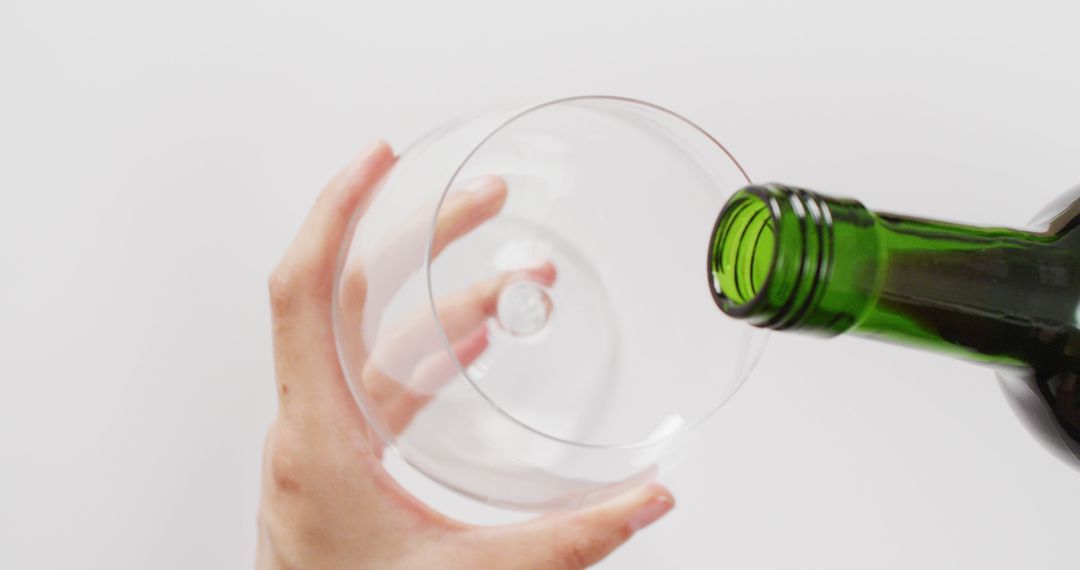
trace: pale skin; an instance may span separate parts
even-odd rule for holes
[[[640,530],[669,512],[675,503],[669,491],[655,482],[641,486],[607,502],[581,510],[549,514],[521,523],[496,527],[474,526],[450,519],[418,501],[395,482],[382,466],[382,449],[351,396],[337,356],[331,317],[333,284],[339,251],[353,212],[363,209],[396,159],[389,146],[378,140],[329,181],[270,280],[278,411],[265,442],[256,567],[263,569],[297,568],[404,569],[580,569],[594,565]],[[441,303],[440,315],[460,331],[453,340],[457,357],[464,362],[481,354],[487,345],[483,327],[500,287],[515,275],[495,276]],[[438,222],[436,250],[443,248],[498,212],[506,198],[506,184],[491,178],[470,195],[449,206]],[[363,381],[374,396],[392,399],[387,420],[395,431],[403,430],[429,399],[380,384],[379,373],[365,374]],[[348,272],[345,278],[356,294],[364,295],[363,271]],[[527,270],[532,279],[553,280],[555,268],[545,265]],[[355,318],[363,303],[344,311]],[[419,374],[439,366],[416,365]],[[358,363],[364,371],[377,368]]]

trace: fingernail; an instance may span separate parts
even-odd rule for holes
[[[388,145],[383,139],[375,139],[366,145],[356,154],[357,160],[362,160],[372,155],[381,148]]]
[[[423,360],[416,366],[413,376],[409,381],[407,385],[410,391],[420,395],[433,395],[456,377],[460,373],[459,365],[467,368],[488,346],[488,332],[486,326],[482,326],[453,344],[454,358],[447,353],[439,352]]]
[[[479,202],[486,202],[493,199],[504,192],[504,185],[501,178],[494,176],[485,176],[471,181],[464,187],[468,190],[471,191],[474,199]]]
[[[354,177],[359,176],[368,171],[376,162],[376,158],[382,148],[389,146],[381,139],[376,139],[364,145],[353,157],[346,167],[342,170],[342,175],[346,177],[344,180],[350,180]],[[354,188],[351,184],[341,183],[342,192],[348,192],[350,188]]]
[[[499,180],[499,177],[492,175],[486,175],[473,178],[464,183],[462,189],[470,191],[477,191],[485,189],[487,187],[492,186],[495,182]]]
[[[673,508],[674,504],[673,499],[667,494],[657,496],[652,498],[638,509],[632,516],[629,522],[629,526],[633,532],[640,530],[650,525],[658,520]]]
[[[550,287],[554,283],[556,276],[556,268],[553,262],[547,259],[535,260],[526,266],[526,270],[530,277],[546,286]]]

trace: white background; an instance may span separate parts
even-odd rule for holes
[[[357,148],[378,135],[401,147],[426,129],[460,112],[532,94],[614,93],[655,101],[695,119],[732,149],[756,181],[781,181],[862,199],[871,207],[988,224],[1023,224],[1042,203],[1080,180],[1080,59],[1075,2],[961,2],[533,2],[172,3],[3,1],[0,13],[0,568],[243,568],[252,564],[261,440],[274,409],[265,279],[322,184]],[[679,501],[674,512],[600,565],[605,568],[1067,568],[1075,565],[1080,474],[1040,449],[1012,416],[989,372],[961,362],[865,341],[776,335],[751,382],[705,429],[705,446],[668,480]],[[406,482],[443,511],[477,521],[509,518],[448,494],[408,472]]]

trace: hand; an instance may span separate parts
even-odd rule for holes
[[[331,320],[332,288],[339,249],[353,213],[371,199],[377,183],[396,160],[386,143],[378,142],[359,156],[325,187],[297,236],[269,281],[279,410],[265,443],[257,564],[259,568],[332,568],[395,570],[395,569],[582,569],[599,561],[640,529],[669,512],[674,503],[670,492],[654,482],[593,508],[547,515],[519,524],[485,528],[454,521],[428,508],[400,487],[381,466],[381,449],[351,396],[338,361]],[[498,189],[477,190],[471,204],[463,206],[467,224],[441,224],[456,229],[456,236],[496,214],[505,199],[505,185],[493,178]],[[464,311],[474,319],[492,304],[484,300],[498,293],[498,277],[486,286],[470,288],[458,302],[482,311]],[[479,354],[486,345],[484,335],[463,329],[460,351]],[[403,428],[424,403],[424,398],[405,399],[399,425]],[[455,230],[448,230],[445,243],[454,240]]]

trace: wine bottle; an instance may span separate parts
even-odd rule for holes
[[[1041,215],[1036,230],[986,228],[870,211],[859,202],[780,185],[747,186],[732,196],[719,214],[710,240],[708,274],[712,296],[723,313],[761,327],[826,335],[855,334],[945,353],[993,367],[1014,410],[1046,447],[1075,466],[1080,466],[1080,314],[1080,186],[1050,205]]]

